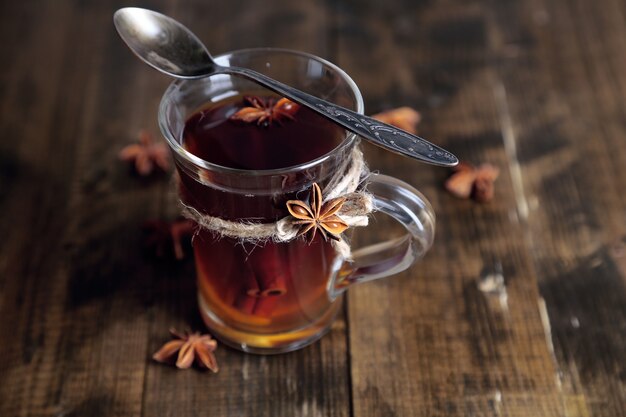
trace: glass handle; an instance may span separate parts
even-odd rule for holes
[[[387,214],[403,225],[407,233],[394,239],[353,250],[352,255],[352,261],[342,260],[337,273],[332,281],[329,290],[330,295],[333,299],[352,284],[365,282],[393,275],[405,270],[426,253],[433,243],[435,228],[435,214],[428,200],[418,191],[407,183],[386,175],[374,174],[370,178],[367,190],[373,195],[375,211]]]

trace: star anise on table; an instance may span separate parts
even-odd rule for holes
[[[322,195],[320,187],[314,182],[309,198],[309,204],[299,200],[289,200],[286,204],[289,212],[295,219],[292,224],[300,226],[299,235],[305,234],[312,231],[310,241],[313,241],[318,229],[326,241],[329,238],[339,240],[338,235],[347,229],[348,225],[340,218],[336,214],[341,208],[345,201],[345,198],[341,197],[322,203]]]
[[[219,368],[214,353],[217,347],[217,343],[210,335],[197,332],[193,333],[188,332],[180,333],[173,328],[169,331],[175,339],[166,343],[151,357],[158,362],[165,363],[173,363],[175,358],[175,366],[180,369],[188,369],[195,361],[199,367],[208,369],[217,374]]]
[[[183,248],[184,242],[192,237],[195,232],[197,227],[196,223],[191,220],[183,218],[179,218],[173,221],[155,220],[149,220],[144,223],[143,228],[147,233],[145,241],[145,245],[155,250],[157,256],[161,257],[165,255],[166,251],[172,251],[177,260],[182,260],[185,256]]]
[[[416,128],[421,119],[421,114],[409,107],[405,106],[388,110],[374,115],[372,117],[382,122],[387,123],[411,133],[415,134],[417,130]]]
[[[125,147],[120,151],[118,156],[121,160],[133,163],[136,171],[142,176],[150,175],[154,171],[155,167],[167,172],[170,167],[170,155],[166,145],[162,143],[155,143],[154,139],[151,133],[146,130],[142,130],[139,135],[138,143],[132,144]]]
[[[282,119],[286,119],[295,120],[294,115],[300,106],[286,98],[281,98],[277,100],[274,98],[265,98],[254,96],[244,96],[244,102],[248,105],[242,108],[230,117],[231,120],[239,120],[248,123],[255,123],[260,126],[268,126],[275,122],[280,123]]]
[[[490,201],[494,196],[494,183],[499,175],[499,169],[491,164],[483,164],[477,167],[464,162],[462,162],[454,168],[454,172],[448,179],[445,184],[445,188],[454,195],[460,198],[472,198],[478,202],[484,203]]]

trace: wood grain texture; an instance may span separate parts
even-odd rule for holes
[[[12,38],[22,43],[15,51],[14,69],[10,79],[14,102],[3,100],[11,118],[6,125],[17,167],[9,180],[9,193],[3,203],[3,229],[8,230],[2,251],[3,272],[2,339],[13,341],[2,345],[3,378],[0,406],[1,415],[138,415],[141,411],[148,324],[143,289],[149,290],[149,264],[138,265],[135,248],[139,247],[140,236],[133,226],[145,213],[145,207],[157,207],[157,187],[134,192],[122,184],[128,183],[127,172],[116,161],[117,147],[136,134],[142,115],[132,98],[145,99],[139,72],[119,65],[119,41],[109,29],[112,4],[103,2],[90,5],[73,2],[41,2],[31,5],[26,16],[5,24],[19,29]],[[131,278],[143,267],[143,283]],[[33,25],[24,32],[23,22]],[[112,86],[125,86],[116,91]]]
[[[618,0],[527,0],[516,2],[489,0],[423,0],[292,2],[286,0],[221,2],[158,0],[142,2],[63,0],[0,3],[0,50],[4,59],[0,71],[0,416],[149,416],[174,415],[251,416],[581,416],[626,417],[626,126],[626,6]],[[114,33],[111,17],[116,8],[134,4],[163,11],[190,26],[214,52],[268,45],[302,50],[325,57],[345,68],[362,88],[368,113],[406,104],[423,112],[420,133],[472,162],[492,162],[501,168],[494,202],[482,205],[456,199],[441,191],[447,172],[404,159],[365,144],[370,167],[417,186],[433,203],[439,220],[435,247],[419,265],[396,277],[350,289],[346,312],[320,342],[298,352],[270,357],[253,356],[219,346],[220,373],[183,372],[151,362],[150,357],[168,337],[168,327],[202,329],[196,306],[193,262],[157,259],[144,249],[141,225],[146,219],[175,217],[177,206],[168,175],[139,179],[116,156],[144,127],[156,132],[156,107],[169,80],[138,62]],[[398,232],[390,222],[378,215],[372,226],[357,232],[357,243],[376,241]]]
[[[556,371],[551,352],[547,349],[544,329],[538,307],[536,279],[524,241],[524,231],[516,217],[516,202],[507,168],[509,163],[502,138],[502,128],[493,92],[494,74],[490,65],[489,24],[486,8],[479,4],[449,3],[391,16],[397,19],[410,19],[413,24],[405,24],[406,32],[400,36],[391,30],[402,25],[392,20],[384,27],[375,26],[382,11],[373,6],[355,21],[355,13],[345,13],[345,24],[370,29],[377,38],[388,40],[379,47],[396,58],[381,62],[380,73],[407,75],[379,82],[374,95],[401,100],[393,105],[415,105],[416,100],[422,101],[425,122],[419,131],[453,151],[463,159],[476,163],[487,161],[501,167],[503,172],[497,184],[497,200],[488,205],[460,202],[440,192],[446,173],[437,169],[375,155],[381,170],[413,183],[430,198],[438,215],[438,231],[434,249],[418,266],[396,278],[355,289],[349,296],[350,336],[354,410],[356,416],[462,415],[559,416],[562,409],[555,383]],[[340,48],[341,65],[358,78],[368,70]],[[505,282],[492,293],[482,289],[499,274]],[[344,50],[355,50],[354,40],[346,37]],[[401,9],[410,8],[408,1]]]
[[[380,170],[415,184],[431,199],[438,214],[438,235],[434,249],[419,266],[397,278],[354,289],[348,297],[354,415],[517,415],[521,416],[604,415],[603,406],[613,415],[623,415],[623,329],[623,279],[609,259],[595,261],[605,269],[594,274],[606,307],[582,301],[592,295],[583,289],[592,277],[586,270],[570,283],[566,275],[560,282],[547,274],[545,265],[565,262],[568,251],[545,253],[537,241],[549,241],[560,228],[567,228],[563,243],[570,251],[585,241],[586,245],[601,245],[601,240],[567,224],[574,220],[568,210],[610,211],[606,219],[620,240],[624,225],[623,194],[613,187],[624,182],[616,166],[602,166],[609,188],[599,186],[592,191],[561,183],[572,174],[592,188],[594,168],[610,157],[607,144],[584,139],[584,130],[577,129],[573,138],[536,137],[537,131],[528,127],[528,120],[551,118],[554,107],[538,107],[555,86],[537,83],[549,70],[538,66],[533,54],[542,38],[533,38],[522,10],[535,20],[544,18],[531,2],[442,2],[368,3],[344,1],[339,8],[339,62],[366,90],[371,112],[387,106],[413,105],[425,113],[421,132],[472,163],[492,162],[503,170],[497,185],[497,200],[484,207],[454,200],[438,192],[444,179],[439,171],[382,155],[372,148],[369,157]],[[585,310],[594,322],[603,322],[602,338],[615,343],[599,349],[603,358],[589,346],[579,359],[610,364],[599,373],[602,380],[569,391],[562,383],[578,377],[570,374],[571,360],[566,357],[570,343],[581,347],[581,340],[563,333],[560,315],[571,308]],[[525,186],[527,178],[545,179],[553,171],[555,183],[545,185],[545,203],[533,198]],[[588,168],[572,167],[563,156],[571,157],[582,144],[584,151]],[[546,203],[558,210],[550,223],[539,222]],[[493,291],[483,291],[500,272],[504,282]],[[560,27],[554,29],[566,42],[575,32]],[[581,95],[582,81],[568,87],[571,94]],[[619,159],[624,146],[614,140],[609,145],[622,149],[611,157]],[[373,66],[366,65],[371,56],[383,57]],[[545,160],[534,159],[532,152],[545,153]],[[586,227],[595,219],[577,217]],[[547,300],[547,308],[537,289],[537,282]],[[554,62],[559,71],[573,67]],[[571,242],[570,232],[581,238],[578,243]],[[564,123],[577,117],[573,114],[563,118]],[[509,93],[509,83],[516,88],[515,94]],[[553,339],[555,348],[564,351],[555,357]],[[614,322],[602,318],[611,313]],[[585,401],[595,402],[598,407],[590,407]],[[372,50],[365,54],[366,42]],[[529,165],[544,162],[539,168]]]
[[[533,1],[517,5],[494,2],[492,10],[498,33],[497,50],[508,51],[499,68],[511,114],[514,140],[518,145],[518,158],[523,180],[518,185],[524,198],[519,203],[527,206],[527,217],[523,219],[529,230],[528,238],[539,280],[540,291],[546,302],[556,356],[561,368],[560,379],[567,409],[579,409],[581,415],[618,416],[626,414],[626,280],[623,249],[626,236],[626,177],[622,168],[626,160],[626,133],[624,99],[626,91],[626,60],[623,53],[626,33],[623,4],[611,1],[605,2],[602,7],[593,7],[585,2],[553,2]],[[517,24],[509,24],[513,15]]]

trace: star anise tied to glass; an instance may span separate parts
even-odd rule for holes
[[[158,351],[153,355],[153,359],[159,362],[166,363],[173,363],[176,356],[175,364],[178,369],[188,369],[195,362],[202,368],[209,369],[215,373],[219,370],[217,362],[213,353],[217,347],[217,342],[208,335],[197,332],[193,333],[186,332],[181,334],[172,328],[170,332],[175,339],[168,342]]]
[[[277,100],[274,98],[265,98],[253,96],[244,96],[244,102],[248,105],[242,108],[230,117],[231,120],[238,120],[249,123],[255,122],[260,126],[269,126],[275,121],[280,123],[282,119],[287,119],[294,120],[294,115],[300,106],[286,98],[281,98]]]
[[[287,201],[287,208],[290,214],[296,219],[292,224],[300,226],[299,235],[306,234],[311,232],[310,241],[313,241],[318,229],[326,241],[329,238],[338,240],[340,234],[348,228],[348,224],[336,215],[346,200],[342,197],[332,199],[324,203],[322,201],[322,195],[320,187],[314,182],[309,198],[309,204],[299,200],[291,200]]]

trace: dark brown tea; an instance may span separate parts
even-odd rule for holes
[[[327,294],[328,279],[336,268],[336,254],[332,246],[318,234],[312,243],[302,237],[287,243],[264,242],[259,244],[241,243],[236,239],[217,236],[203,229],[194,240],[201,309],[205,321],[218,336],[255,347],[275,348],[317,335],[332,319],[339,305],[330,301]],[[183,134],[183,146],[190,152],[206,161],[225,167],[249,170],[268,170],[289,167],[312,161],[332,151],[345,139],[345,131],[306,108],[266,95],[262,96],[237,96],[200,109],[187,119]],[[210,180],[199,182],[180,169],[181,199],[201,212],[224,219],[260,222],[273,222],[288,215],[285,203],[290,199],[308,199],[307,193],[267,193],[249,194],[229,191],[212,186]],[[291,177],[285,175],[283,189],[289,189]]]
[[[338,146],[345,137],[345,131],[307,108],[293,103],[290,112],[278,113],[271,119],[259,120],[264,116],[261,108],[256,114],[249,112],[251,117],[246,121],[232,118],[242,109],[254,108],[256,104],[271,111],[279,100],[276,96],[235,96],[222,102],[216,106],[210,106],[195,113],[187,121],[183,135],[183,143],[186,149],[195,155],[209,162],[226,167],[249,170],[266,170],[290,167],[312,161],[328,153]]]

